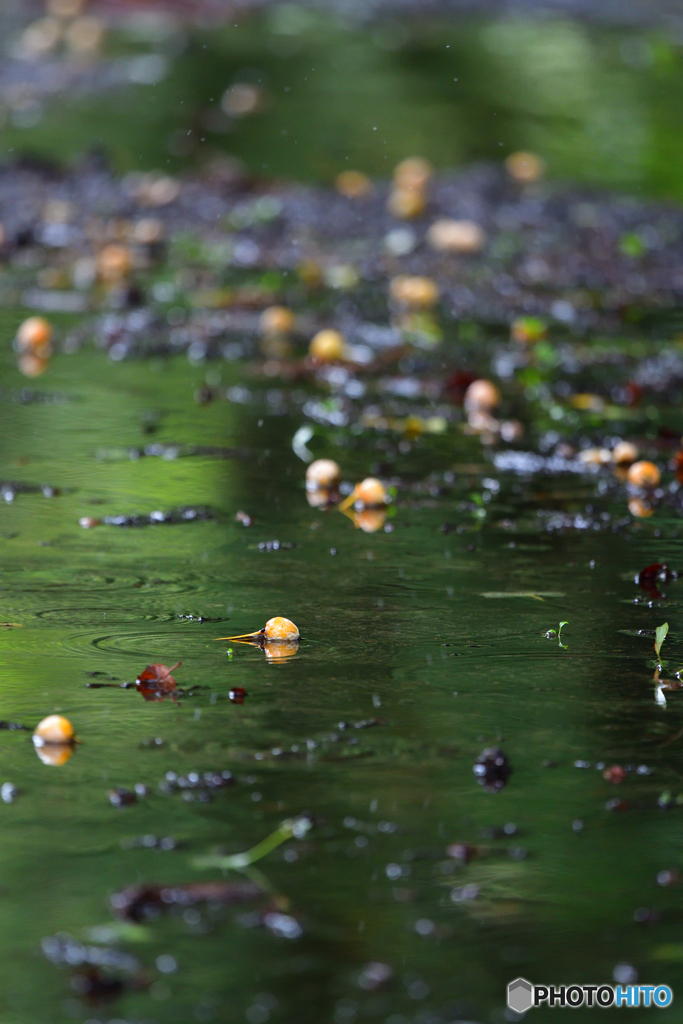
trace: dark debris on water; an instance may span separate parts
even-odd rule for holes
[[[87,529],[102,525],[121,527],[140,527],[154,525],[210,521],[215,519],[215,513],[209,508],[202,506],[184,506],[166,511],[157,511],[147,514],[108,515],[99,518],[91,517],[82,517],[78,524]]]

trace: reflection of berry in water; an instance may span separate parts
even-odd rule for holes
[[[642,570],[635,576],[635,581],[643,590],[647,592],[652,599],[660,599],[665,597],[658,589],[660,585],[665,584],[678,578],[678,573],[670,568],[667,563],[653,563]]]
[[[496,747],[491,747],[483,750],[474,764],[473,769],[479,783],[486,791],[496,792],[504,788],[507,783],[512,770],[507,758],[501,749]]]

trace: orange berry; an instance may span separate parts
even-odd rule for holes
[[[339,331],[332,329],[325,329],[318,332],[310,342],[309,353],[313,358],[321,362],[332,362],[340,360],[344,358],[346,351],[346,342],[344,337]]]
[[[298,629],[292,621],[280,616],[269,619],[263,630],[264,638],[268,641],[291,642],[298,641],[301,637]]]
[[[16,339],[18,348],[20,352],[34,355],[44,359],[50,355],[53,330],[51,324],[44,317],[34,316],[28,318],[22,322],[17,331]]]
[[[468,388],[464,397],[464,404],[466,409],[470,411],[480,411],[493,409],[498,405],[501,399],[501,395],[499,389],[490,381],[486,379],[480,379],[474,381]]]
[[[485,234],[481,227],[472,220],[463,220],[441,219],[434,222],[430,227],[427,233],[427,241],[433,249],[442,252],[469,254],[480,252],[485,245]]]
[[[341,472],[339,465],[334,460],[326,459],[318,459],[308,466],[306,472],[306,484],[307,490],[314,490],[322,488],[331,488],[340,480]]]
[[[660,482],[661,476],[660,472],[656,465],[652,462],[643,460],[634,463],[628,470],[628,479],[630,483],[638,487],[647,488],[655,487]]]
[[[63,716],[54,714],[43,719],[36,728],[33,735],[33,741],[36,747],[42,747],[47,744],[72,744],[75,740],[75,733],[71,722]]]

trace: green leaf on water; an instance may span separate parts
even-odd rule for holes
[[[661,660],[661,647],[668,633],[669,627],[668,623],[664,623],[656,628],[656,635],[654,647],[658,660]]]

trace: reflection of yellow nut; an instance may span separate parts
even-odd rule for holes
[[[511,326],[511,339],[522,344],[532,345],[544,339],[547,334],[547,328],[545,323],[540,319],[535,317],[523,316],[516,319]]]
[[[267,308],[262,312],[259,323],[262,334],[266,336],[271,336],[281,334],[287,334],[293,330],[295,323],[295,318],[293,312],[286,307],[282,306],[272,306]]]
[[[628,505],[629,512],[635,517],[640,518],[646,518],[651,516],[655,509],[638,497],[636,497],[629,500]]]
[[[314,260],[305,260],[298,266],[298,273],[301,280],[307,288],[316,288],[320,286],[323,280],[323,275],[320,267]]]
[[[337,497],[335,493],[329,489],[324,487],[317,487],[310,490],[307,485],[306,495],[307,501],[310,507],[315,508],[325,508],[333,504]]]
[[[48,53],[56,47],[60,40],[62,32],[62,25],[56,18],[46,17],[29,24],[22,34],[19,43],[20,49],[28,56],[37,57]]]
[[[307,489],[331,488],[340,480],[341,472],[339,465],[334,460],[328,459],[318,459],[308,466],[306,472],[306,481]]]
[[[38,748],[48,744],[72,744],[75,739],[74,729],[70,721],[63,716],[54,714],[44,718],[35,729],[33,736],[33,742]]]
[[[488,410],[495,408],[499,404],[501,397],[499,389],[490,381],[485,379],[480,379],[472,382],[467,389],[464,398],[464,404],[466,409],[471,411]]]
[[[395,216],[404,219],[410,219],[421,215],[424,211],[426,207],[426,199],[423,193],[418,189],[406,188],[395,188],[390,194],[387,204],[387,209]]]
[[[372,184],[370,178],[362,172],[354,170],[348,170],[340,173],[335,180],[335,186],[337,191],[345,197],[354,199],[361,198],[369,194],[372,188]]]
[[[481,227],[473,221],[465,220],[440,219],[434,222],[430,227],[427,233],[427,240],[430,246],[437,251],[467,254],[480,252],[485,244],[485,235]]]
[[[393,300],[401,305],[412,308],[427,308],[435,305],[439,299],[439,287],[431,278],[416,276],[399,275],[390,281],[390,295]]]
[[[263,650],[267,660],[277,662],[292,657],[298,653],[298,643],[295,642],[272,641],[263,643]]]
[[[280,616],[269,619],[264,628],[264,636],[266,640],[271,641],[292,642],[298,640],[300,636],[299,630],[292,621]]]
[[[33,378],[41,375],[49,368],[49,360],[29,353],[21,355],[18,361],[18,368],[23,375]]]
[[[141,219],[134,224],[132,230],[132,237],[135,242],[144,245],[152,245],[162,240],[164,236],[165,231],[163,222],[155,218],[146,217]]]
[[[500,422],[494,417],[487,410],[476,408],[470,410],[468,414],[468,428],[467,432],[490,435],[494,435],[498,433],[500,428]]]
[[[387,517],[385,509],[371,508],[366,509],[355,511],[353,517],[353,521],[356,527],[360,528],[364,533],[375,533],[383,527]]]
[[[631,465],[628,471],[628,478],[629,482],[638,487],[648,488],[657,486],[660,481],[661,477],[660,471],[655,464],[649,461],[639,461]]]
[[[569,400],[572,407],[580,411],[587,411],[599,413],[605,410],[605,401],[601,396],[589,393],[578,393],[571,396]]]
[[[606,465],[610,463],[612,459],[611,454],[607,448],[590,447],[580,452],[578,456],[579,461],[587,465]]]
[[[46,7],[47,13],[57,18],[68,19],[77,17],[82,11],[85,5],[85,0],[47,0]]]
[[[331,362],[343,359],[346,352],[346,344],[344,336],[338,331],[333,329],[323,329],[314,336],[310,343],[309,350],[309,354],[315,359],[322,362]]]
[[[508,173],[513,180],[523,184],[535,182],[541,178],[545,169],[545,165],[543,160],[535,154],[528,152],[520,151],[510,154],[505,161],[505,166]]]
[[[36,746],[35,748],[38,758],[45,764],[52,766],[62,766],[72,757],[76,748],[74,744],[53,744],[40,747]]]
[[[508,443],[512,443],[521,440],[524,434],[524,426],[519,420],[507,420],[500,423],[500,435],[502,440]]]
[[[105,33],[105,23],[98,18],[85,16],[77,19],[68,27],[65,33],[65,38],[69,47],[78,53],[85,53],[90,54],[95,53],[100,49]]]
[[[433,173],[431,165],[427,160],[421,157],[411,157],[403,160],[394,168],[393,179],[396,187],[405,189],[424,190],[431,180]]]

